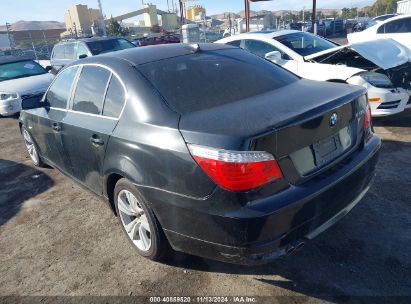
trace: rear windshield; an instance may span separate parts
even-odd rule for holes
[[[226,104],[268,92],[279,88],[298,80],[297,76],[266,60],[239,49],[228,49],[224,50],[201,52],[195,54],[176,57],[142,65],[138,68],[142,73],[162,95],[173,109],[182,114],[188,113]]]
[[[135,47],[132,43],[125,39],[110,39],[108,40],[99,40],[91,42],[87,42],[87,44],[92,54],[95,55],[126,49]]]
[[[0,64],[0,81],[10,80],[20,78],[33,76],[47,73],[47,71],[41,66],[35,62],[31,60],[24,61],[19,61],[19,62]]]

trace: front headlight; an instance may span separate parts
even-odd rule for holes
[[[358,75],[361,77],[366,81],[372,85],[378,88],[392,88],[394,87],[390,79],[386,75],[378,73],[372,72],[365,72]]]
[[[20,96],[17,93],[3,92],[0,91],[0,101],[6,101],[14,99],[16,99]]]

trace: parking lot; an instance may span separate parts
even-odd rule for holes
[[[239,296],[304,296],[303,300],[317,300],[346,301],[355,296],[411,296],[411,152],[411,109],[399,115],[374,121],[376,132],[384,139],[375,182],[370,191],[363,200],[348,216],[296,253],[265,266],[247,267],[225,264],[178,253],[174,255],[164,263],[155,263],[140,257],[130,245],[112,213],[103,202],[84,190],[70,179],[53,169],[36,169],[30,162],[18,129],[17,117],[0,119],[0,257],[0,295],[134,295],[155,296],[162,295]]]

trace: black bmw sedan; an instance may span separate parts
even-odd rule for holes
[[[44,96],[39,107],[23,111],[20,118],[20,126],[30,157],[36,166],[49,165],[58,169],[105,200],[118,217],[126,235],[139,254],[154,260],[160,260],[170,248],[192,254],[233,263],[248,264],[263,263],[299,248],[347,214],[364,196],[372,182],[381,141],[373,132],[370,113],[365,90],[361,87],[304,80],[261,58],[231,46],[211,44],[190,45],[175,44],[126,50],[77,61],[60,72]]]

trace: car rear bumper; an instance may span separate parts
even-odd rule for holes
[[[344,165],[318,180],[309,181],[300,186],[292,186],[274,195],[248,202],[240,208],[228,207],[225,213],[217,212],[218,204],[222,204],[221,197],[215,194],[210,197],[200,201],[181,197],[179,201],[171,196],[165,201],[157,195],[150,195],[150,191],[143,190],[143,194],[152,205],[171,245],[175,250],[230,263],[245,264],[261,264],[291,252],[335,223],[351,210],[361,199],[370,187],[373,178],[381,141],[378,136],[374,136],[365,147],[345,161]]]
[[[408,91],[408,92],[410,95],[407,102],[405,109],[406,107],[406,109],[411,108],[411,91]]]

